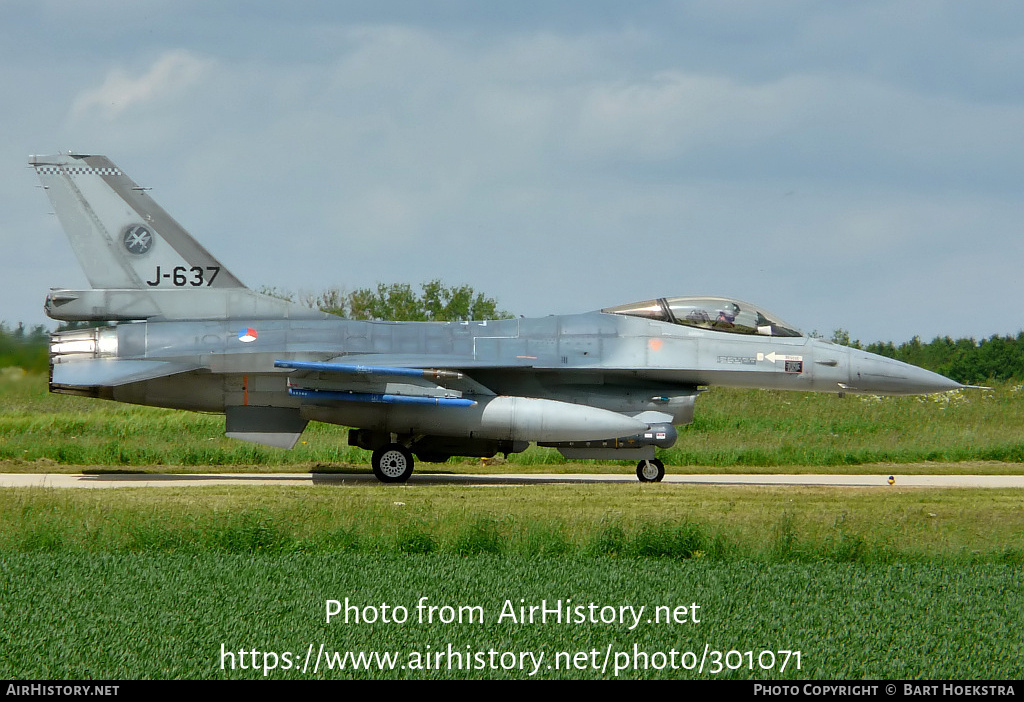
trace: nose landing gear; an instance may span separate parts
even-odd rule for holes
[[[642,460],[638,463],[636,472],[638,479],[642,482],[661,482],[665,474],[665,468],[663,462],[655,458],[656,459]]]

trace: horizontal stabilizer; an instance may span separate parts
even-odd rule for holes
[[[105,386],[115,386],[144,381],[199,369],[201,365],[197,363],[141,360],[121,360],[110,358],[82,359],[52,365],[51,385],[84,387]]]
[[[264,295],[242,288],[209,288],[201,289],[180,288],[163,290],[109,289],[79,290],[52,289],[45,302],[45,312],[50,318],[65,321],[122,321],[156,319],[169,321],[180,320],[220,320],[242,317],[250,319],[330,319],[329,315],[297,303]]]

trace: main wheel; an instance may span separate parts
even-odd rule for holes
[[[411,476],[414,466],[413,456],[404,445],[393,443],[384,446],[374,451],[371,461],[374,474],[381,482],[389,483],[404,482]]]
[[[665,474],[664,464],[657,458],[648,460],[642,460],[638,463],[636,472],[638,479],[642,482],[661,482]]]

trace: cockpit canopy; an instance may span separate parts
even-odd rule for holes
[[[800,331],[763,310],[743,301],[712,297],[674,297],[629,304],[603,309],[601,312],[640,317],[692,327],[739,334],[781,337],[803,337]]]

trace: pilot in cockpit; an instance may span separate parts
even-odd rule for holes
[[[731,328],[735,326],[736,316],[740,313],[740,309],[738,305],[732,302],[726,302],[722,308],[718,310],[718,315],[713,326],[717,328]]]

